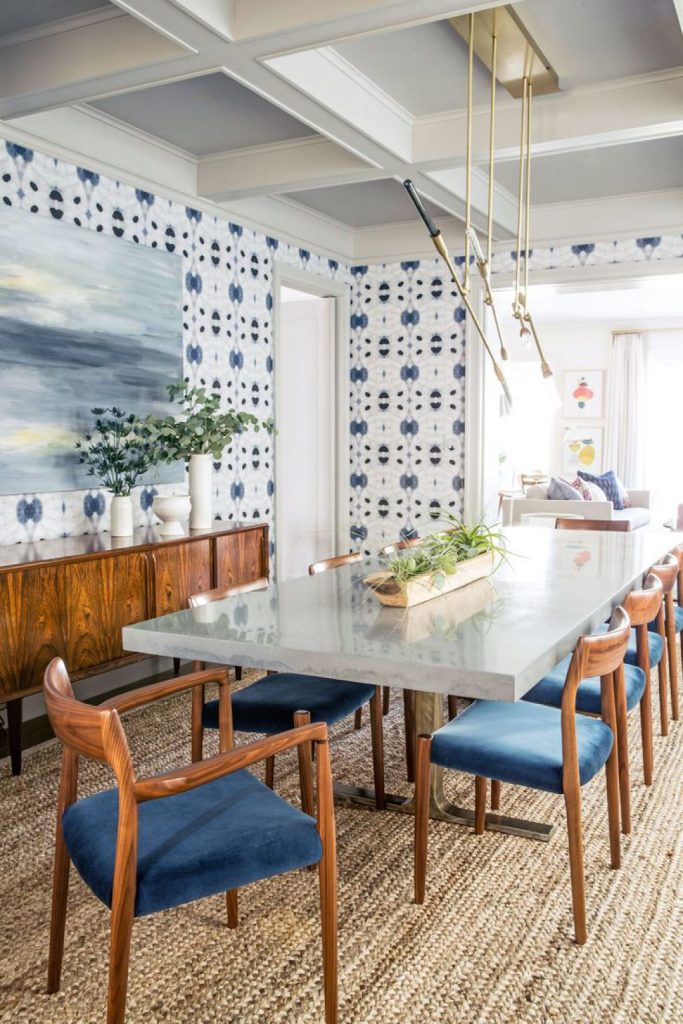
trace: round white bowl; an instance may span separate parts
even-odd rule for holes
[[[161,522],[157,529],[161,536],[175,536],[184,535],[185,531],[183,525],[189,518],[191,507],[189,495],[157,495],[154,499],[152,508],[154,513]]]

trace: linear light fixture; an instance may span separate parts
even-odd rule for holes
[[[411,180],[406,179],[404,185],[417,211],[424,223],[435,247],[445,264],[455,285],[460,299],[481,339],[485,349],[492,363],[494,373],[501,386],[507,402],[511,407],[512,397],[505,376],[492,351],[481,323],[470,303],[469,296],[469,290],[466,291],[458,275],[445,242],[441,233],[423,204]]]

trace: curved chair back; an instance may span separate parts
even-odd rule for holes
[[[351,564],[355,564],[362,561],[364,556],[359,552],[352,552],[350,553],[341,555],[318,561],[310,565],[308,571],[309,575],[315,575],[331,569]]]
[[[569,517],[557,517],[554,529],[567,530],[601,531],[612,532],[630,532],[630,521],[624,520],[580,519]]]
[[[63,660],[54,657],[45,670],[43,688],[43,694],[50,723],[56,735],[68,750],[111,764],[118,776],[119,770],[129,768],[132,774],[132,763],[127,741],[117,711],[111,708],[99,708],[86,704],[75,697],[71,682]]]
[[[664,594],[667,595],[672,593],[676,585],[679,572],[679,561],[678,557],[670,553],[661,562],[654,565],[650,568],[649,572],[658,578],[661,582]]]
[[[663,595],[663,587],[660,578],[651,571],[646,578],[642,589],[631,591],[624,599],[623,604],[634,627],[646,626],[657,617],[662,603]]]
[[[191,596],[188,603],[190,608],[197,608],[214,602],[241,594],[259,590],[267,589],[269,582],[267,578],[263,577],[243,584],[230,584],[201,593],[196,594]]]
[[[380,555],[384,557],[390,557],[400,551],[418,546],[423,542],[424,538],[416,537],[411,538],[401,539],[387,545],[380,550]]]
[[[677,559],[678,565],[678,579],[677,592],[678,604],[683,606],[683,545],[679,545],[670,553]]]
[[[604,677],[618,670],[623,663],[630,636],[631,621],[624,607],[618,606],[613,612],[607,633],[581,636],[577,643],[572,660],[577,662],[576,669],[581,679],[598,676]]]

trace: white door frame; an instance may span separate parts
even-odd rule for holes
[[[350,399],[349,374],[351,365],[349,338],[350,285],[342,281],[329,279],[317,274],[294,267],[275,259],[273,270],[273,415],[275,427],[273,476],[275,489],[274,515],[275,557],[276,578],[281,567],[277,544],[277,532],[282,494],[277,481],[281,441],[277,429],[277,409],[281,402],[282,377],[277,371],[282,354],[281,309],[280,291],[283,285],[321,297],[334,299],[333,352],[333,363],[335,371],[335,384],[334,449],[330,454],[334,467],[333,475],[335,490],[333,531],[335,539],[335,550],[330,555],[347,552],[351,548],[349,536],[350,466],[348,442],[350,415]]]
[[[485,391],[487,362],[481,340],[469,316],[466,320],[465,449],[464,515],[467,521],[474,522],[483,514],[485,471]],[[533,271],[530,275],[530,285],[554,284],[559,289],[575,290],[577,284],[593,290],[623,281],[632,281],[651,276],[679,274],[683,271],[683,262],[679,258],[666,260],[635,262]],[[473,307],[482,323],[484,312],[482,283],[474,278],[470,298]],[[491,281],[492,290],[511,287],[514,282],[514,272],[493,275]]]

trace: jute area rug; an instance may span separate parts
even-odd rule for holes
[[[589,940],[581,949],[573,944],[569,873],[562,798],[504,786],[502,812],[558,825],[549,844],[491,833],[479,838],[462,828],[431,822],[427,900],[422,908],[412,902],[412,819],[398,814],[338,808],[340,1021],[347,1024],[675,1024],[683,1022],[680,831],[683,769],[682,724],[673,724],[668,739],[658,736],[658,708],[655,699],[655,782],[649,789],[642,784],[638,715],[632,715],[633,835],[623,841],[623,867],[617,872],[609,869],[604,781],[602,775],[583,790]],[[222,895],[137,921],[134,926],[127,1017],[129,1024],[306,1024],[323,1021],[316,873],[299,872],[253,885],[240,893],[240,929],[228,932]],[[0,1021],[4,1024],[96,1024],[105,1020],[109,914],[72,871],[62,990],[52,997],[45,992],[55,807],[60,749],[53,743],[26,755],[24,775],[12,780],[7,765],[0,766]],[[187,763],[189,756],[189,702],[184,695],[127,716],[126,725],[140,773],[149,774]],[[372,784],[368,715],[361,731],[355,733],[347,723],[335,729],[332,751],[336,779]],[[391,713],[385,720],[388,789],[405,793],[401,699],[393,694]],[[295,758],[285,754],[276,767],[276,789],[296,800],[297,782]],[[106,767],[83,761],[80,793],[89,793],[110,784]],[[450,797],[461,803],[473,802],[473,781],[451,772],[447,782]]]

